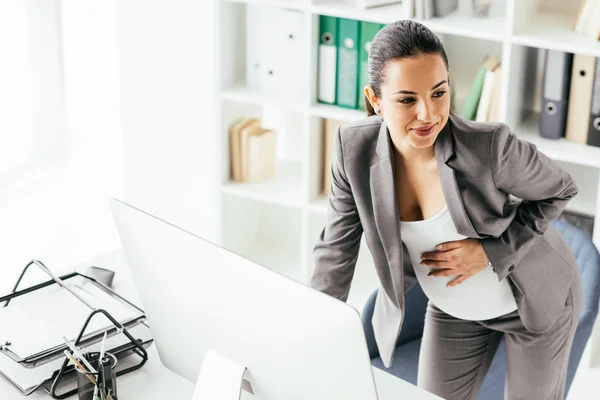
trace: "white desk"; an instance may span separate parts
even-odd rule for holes
[[[148,350],[149,360],[141,369],[122,376],[118,378],[118,392],[120,400],[162,400],[166,399],[181,400],[191,400],[194,388],[193,383],[165,368],[160,361],[154,343]],[[122,251],[117,251],[95,258],[89,262],[74,268],[83,272],[87,266],[94,265],[114,270],[116,274],[113,286],[116,291],[136,304],[140,304]],[[404,398],[414,400],[440,400],[441,398],[420,389],[413,385],[377,368],[373,368],[373,371],[380,400]],[[0,376],[0,396],[1,400],[52,399],[43,390],[39,390],[28,397],[24,397]],[[250,400],[253,396],[247,395],[243,398]],[[68,271],[52,271],[61,274]],[[77,395],[70,398],[76,399]]]

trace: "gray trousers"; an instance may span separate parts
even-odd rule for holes
[[[442,311],[429,301],[426,314],[419,360],[418,377],[418,386],[447,400],[473,400],[477,398],[482,383],[493,359],[502,336],[505,336],[507,367],[504,399],[514,400],[563,400],[568,362],[571,347],[582,305],[581,298],[581,287],[575,283],[568,297],[564,310],[552,327],[542,334],[533,334],[525,329],[517,311],[493,319],[482,321],[468,321],[455,318]]]

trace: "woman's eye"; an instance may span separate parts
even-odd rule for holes
[[[434,95],[435,98],[439,98],[443,96],[446,92],[447,91],[442,90],[437,92]]]
[[[404,98],[402,99],[401,99],[397,102],[404,104],[409,104],[415,101],[414,100],[413,98]]]

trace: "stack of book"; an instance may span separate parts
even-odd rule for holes
[[[230,127],[230,156],[231,180],[237,182],[256,182],[268,180],[273,178],[275,174],[275,131],[263,128],[259,119],[253,118],[241,118]]]
[[[600,0],[582,0],[580,4],[580,8],[575,22],[574,31],[580,34],[590,37],[595,40],[600,40]]]
[[[499,102],[501,82],[501,62],[495,57],[488,54],[478,69],[472,84],[470,92],[465,102],[461,115],[465,118],[481,122],[493,122],[498,121]]]

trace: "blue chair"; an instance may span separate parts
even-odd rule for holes
[[[600,299],[600,255],[589,236],[578,228],[559,220],[554,220],[550,223],[565,239],[576,257],[583,283],[583,308],[579,318],[578,324],[569,360],[565,396],[568,391],[587,342],[590,336],[598,311]],[[417,284],[405,294],[406,314],[401,333],[398,339],[393,365],[389,369],[385,368],[376,348],[371,320],[377,292],[373,293],[368,300],[363,311],[362,318],[369,351],[373,365],[416,385],[417,381],[418,361],[426,307],[428,301],[420,286]],[[481,389],[478,400],[503,400],[506,368],[506,356],[504,338],[502,340]]]

